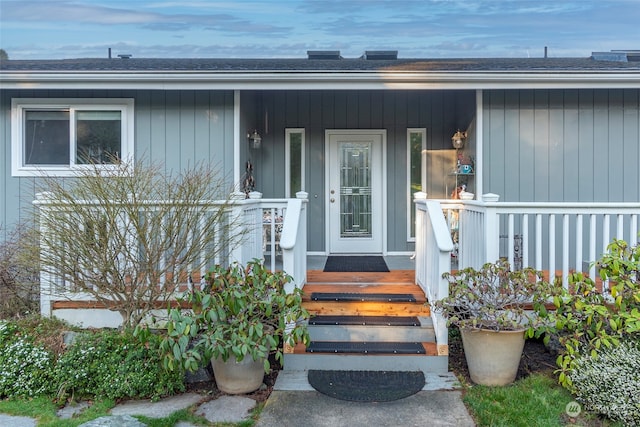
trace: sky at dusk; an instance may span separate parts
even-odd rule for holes
[[[340,50],[343,57],[358,57],[366,50],[397,50],[399,58],[490,57],[542,57],[546,45],[550,57],[585,57],[596,51],[640,49],[640,0],[427,0],[405,1],[340,0],[224,1],[191,0],[0,0],[0,47],[6,51],[11,59],[57,59],[107,56],[108,48],[112,48],[113,55],[130,54],[135,57],[172,58],[200,57],[251,58],[305,58],[307,50]]]

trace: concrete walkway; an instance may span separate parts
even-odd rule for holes
[[[363,403],[338,400],[319,393],[310,386],[305,371],[281,371],[278,376],[276,383],[256,425],[258,427],[278,427],[282,426],[293,427],[332,427],[347,426],[351,427],[416,426],[455,426],[465,427],[476,425],[462,402],[458,381],[453,373],[425,375],[425,387],[415,395],[392,402]]]
[[[331,398],[316,391],[309,385],[305,371],[282,371],[256,425],[258,427],[325,427],[344,427],[425,426],[475,426],[462,401],[456,378],[453,374],[427,375],[424,389],[413,396],[390,402],[368,403],[343,401]],[[255,400],[242,396],[231,396],[225,395],[213,400],[195,393],[187,393],[155,401],[129,401],[118,405],[110,411],[110,415],[85,423],[82,427],[140,427],[145,425],[134,419],[132,415],[142,415],[153,418],[163,418],[176,411],[197,405],[196,414],[204,417],[211,423],[225,422],[237,423],[247,419],[256,404]],[[26,417],[18,417],[0,414],[0,426],[23,427],[36,427],[36,420]],[[175,427],[194,427],[188,423],[180,423]]]

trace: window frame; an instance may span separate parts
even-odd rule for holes
[[[306,171],[305,164],[306,164],[305,159],[305,128],[286,128],[285,131],[285,197],[294,198],[297,196],[291,193],[291,152],[290,147],[292,134],[301,134],[300,165],[300,191],[306,191],[305,180]]]
[[[426,177],[426,161],[427,137],[426,128],[407,128],[406,140],[407,144],[407,173],[406,177],[407,189],[407,227],[406,232],[407,238],[407,242],[415,242],[416,237],[411,235],[412,229],[411,225],[412,219],[412,211],[416,209],[413,204],[413,195],[411,185],[411,172],[412,166],[411,162],[412,158],[411,145],[411,135],[417,133],[421,135],[422,145],[420,158],[421,162],[421,170],[420,174],[421,178],[421,191],[425,191],[427,182]]]
[[[133,160],[134,152],[134,98],[13,98],[11,112],[11,131],[12,177],[30,177],[47,176],[60,177],[75,176],[78,171],[96,167],[107,172],[117,170],[118,165],[103,164],[99,165],[81,164],[76,164],[76,128],[70,124],[77,120],[74,115],[78,111],[97,111],[101,110],[114,111],[121,111],[121,144],[120,157],[123,162],[129,162]],[[69,165],[24,165],[25,112],[31,110],[69,110],[70,114],[69,120],[70,126],[69,153]]]

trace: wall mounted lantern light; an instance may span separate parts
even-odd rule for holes
[[[262,138],[259,133],[255,129],[253,132],[249,132],[247,133],[247,137],[250,147],[254,149],[258,149],[261,148]]]
[[[459,130],[457,130],[457,131],[452,137],[452,144],[455,149],[459,149],[463,147],[467,137],[467,132],[463,132]]]

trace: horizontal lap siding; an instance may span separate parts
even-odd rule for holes
[[[502,201],[528,201],[631,202],[640,200],[640,90],[579,90],[505,90],[484,91],[484,178],[483,185],[484,191],[499,194]]]
[[[309,251],[320,251],[325,250],[325,146],[325,129],[387,129],[387,135],[387,250],[392,251],[403,251],[412,250],[412,244],[407,243],[407,171],[406,128],[426,128],[428,149],[451,149],[451,136],[456,128],[466,129],[473,118],[475,107],[475,93],[471,91],[303,91],[243,92],[241,104],[244,111],[254,108],[253,123],[250,117],[246,117],[247,128],[256,127],[261,133],[263,140],[262,148],[246,153],[253,160],[257,190],[263,193],[265,197],[285,197],[284,165],[284,132],[286,128],[306,128],[306,190],[309,194]]]
[[[17,90],[4,90],[0,95],[0,136],[1,140],[0,159],[0,239],[5,236],[5,229],[30,218],[31,208],[35,193],[41,190],[40,179],[11,177],[11,98],[133,98],[135,102],[135,158],[151,162],[162,162],[167,171],[191,167],[197,162],[207,162],[220,171],[220,177],[226,179],[226,187],[229,191],[233,184],[233,92],[229,91],[107,91],[103,90],[91,91],[56,90],[46,91]]]

